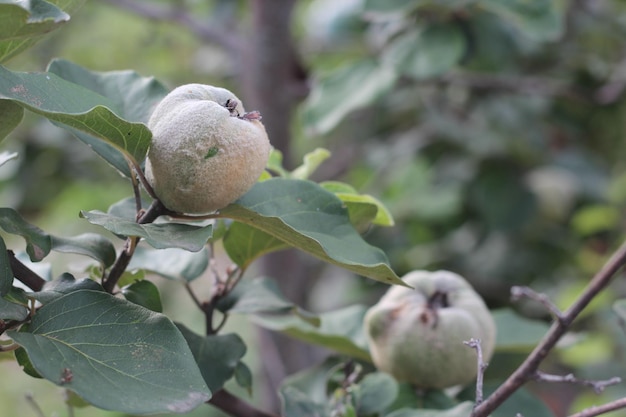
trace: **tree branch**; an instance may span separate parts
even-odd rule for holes
[[[135,236],[127,238],[124,248],[113,265],[107,277],[104,279],[102,284],[105,291],[112,293],[117,283],[128,266],[131,260],[140,238]],[[151,223],[157,218],[162,215],[169,214],[169,210],[162,204],[160,200],[154,200],[151,206],[141,215],[137,221],[140,224],[146,224]]]
[[[174,23],[178,24],[187,28],[196,36],[204,41],[214,43],[227,50],[238,53],[241,49],[242,41],[239,36],[226,28],[209,26],[204,22],[197,19],[185,9],[181,9],[180,6],[166,7],[157,6],[153,2],[132,0],[103,0],[110,4],[134,13],[149,19]]]
[[[533,378],[537,371],[539,366],[560,339],[567,331],[572,323],[597,294],[601,291],[610,283],[611,279],[626,262],[626,242],[624,242],[605,264],[601,270],[593,277],[583,292],[567,311],[563,313],[561,319],[554,321],[548,332],[541,341],[521,365],[510,375],[508,379],[481,404],[474,409],[471,417],[486,417],[490,414],[525,383]]]
[[[210,404],[218,408],[234,417],[279,417],[279,416],[259,410],[237,397],[233,395],[224,389],[214,392],[212,398],[207,402]]]
[[[11,250],[7,250],[7,254],[9,259],[9,263],[13,273],[14,277],[17,279],[29,288],[34,291],[41,291],[46,281],[16,258],[14,252]]]
[[[484,373],[488,365],[484,362],[483,357],[482,348],[479,339],[472,338],[468,341],[462,342],[469,347],[474,348],[477,353],[477,375],[475,399],[475,406],[477,406],[483,402],[483,387]]]
[[[600,406],[594,406],[577,413],[571,415],[568,417],[593,417],[597,416],[613,411],[624,408],[626,408],[626,397],[605,404]]]
[[[600,380],[600,381],[580,379],[576,378],[573,374],[559,375],[548,374],[540,371],[537,371],[533,377],[534,381],[556,383],[568,383],[582,385],[592,387],[597,394],[600,394],[606,387],[618,384],[622,381],[620,377],[614,377],[607,380]]]

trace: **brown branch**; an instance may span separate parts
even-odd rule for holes
[[[279,417],[278,415],[269,413],[259,410],[237,397],[223,389],[222,390],[215,392],[212,397],[208,402],[210,404],[229,414],[234,417]]]
[[[560,339],[567,331],[572,323],[589,303],[610,283],[611,279],[626,262],[626,242],[624,242],[605,264],[601,270],[593,277],[583,292],[567,311],[563,313],[561,319],[554,321],[548,332],[522,364],[510,375],[508,379],[481,404],[474,409],[471,417],[486,417],[490,414],[523,385],[534,377],[539,366]]]
[[[107,277],[104,279],[102,284],[105,291],[112,293],[117,283],[128,266],[131,260],[137,245],[140,239],[139,237],[134,236],[127,238],[123,249],[113,265]],[[145,224],[152,223],[155,219],[162,215],[165,215],[170,213],[160,201],[161,200],[154,200],[152,204],[141,216],[137,221],[138,224]]]
[[[511,289],[511,297],[514,302],[524,297],[535,301],[539,303],[558,320],[562,320],[563,314],[559,309],[550,299],[547,295],[540,293],[536,292],[529,287],[513,286]]]
[[[234,52],[240,51],[243,43],[237,33],[233,33],[232,28],[227,28],[215,26],[210,26],[204,22],[197,19],[189,12],[179,6],[167,7],[163,7],[156,5],[152,2],[135,0],[103,0],[107,3],[134,13],[143,17],[154,20],[174,23],[185,27],[201,40],[208,42],[214,43],[227,50]]]
[[[597,416],[613,411],[620,409],[626,408],[626,397],[605,404],[600,406],[594,406],[577,413],[571,415],[568,417],[593,417]]]
[[[9,263],[13,273],[14,277],[17,279],[29,288],[34,291],[41,291],[46,281],[16,258],[14,252],[11,250],[7,250],[7,254],[9,259]]]

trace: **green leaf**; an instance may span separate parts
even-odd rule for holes
[[[28,317],[29,311],[25,306],[11,302],[4,298],[0,296],[0,320],[15,320],[20,321],[24,320]]]
[[[279,393],[282,405],[282,411],[280,415],[292,417],[323,417],[328,415],[327,405],[313,402],[307,394],[291,386],[285,386],[280,389]]]
[[[316,171],[319,166],[326,160],[331,156],[330,152],[326,149],[322,148],[318,148],[306,154],[303,159],[303,164],[295,169],[290,173],[290,177],[296,179],[308,179],[312,173]]]
[[[223,243],[225,251],[233,262],[243,268],[247,268],[254,260],[263,255],[273,252],[288,248],[289,246],[284,242],[263,231],[249,225],[237,222],[233,222],[224,236]]]
[[[5,232],[22,236],[25,240],[27,244],[26,251],[33,262],[41,261],[44,257],[48,255],[52,247],[51,237],[41,229],[27,222],[14,210],[10,208],[0,208],[0,226]]]
[[[269,170],[277,174],[281,177],[289,177],[289,172],[283,168],[283,155],[281,151],[277,149],[272,148],[266,167]]]
[[[34,378],[42,379],[42,377],[35,369],[32,364],[25,350],[20,347],[15,352],[15,357],[17,362],[23,369],[24,373]]]
[[[386,409],[391,405],[398,394],[399,389],[398,384],[395,379],[388,374],[380,372],[377,372],[366,375],[358,384],[358,388],[356,391],[356,401],[358,415],[368,415],[380,413]]]
[[[257,184],[247,193],[238,200],[220,211],[220,216],[233,219],[252,226],[285,242],[290,245],[313,255],[327,262],[340,266],[358,274],[389,284],[405,285],[389,266],[389,262],[383,251],[366,243],[351,224],[346,209],[338,198],[311,181],[275,178]]]
[[[41,291],[29,294],[29,296],[45,304],[53,301],[64,296],[65,295],[78,290],[86,290],[103,291],[103,289],[99,283],[87,278],[76,280],[70,273],[65,273],[57,278],[44,284],[44,286]]]
[[[130,172],[127,164],[120,163],[120,159],[127,159],[137,164],[144,159],[151,140],[151,133],[145,124],[126,120],[123,116],[124,108],[119,108],[119,103],[87,88],[64,79],[51,72],[43,73],[35,73],[13,72],[0,66],[0,99],[8,100],[47,118],[63,127],[75,132],[82,132],[96,139],[88,143],[106,160],[126,175]],[[103,144],[104,148],[94,147]]]
[[[43,36],[59,27],[70,19],[69,15],[52,4],[42,0],[32,0],[28,1],[0,1],[0,62],[4,62],[31,46]]]
[[[212,392],[220,390],[226,382],[234,376],[235,371],[246,351],[246,345],[238,335],[234,334],[201,336],[196,334],[180,324],[177,326],[185,338],[197,363],[205,382]]]
[[[319,345],[343,354],[367,361],[371,361],[363,328],[363,320],[367,307],[360,305],[354,305],[341,309],[319,315],[320,325],[316,326],[295,316],[273,315],[255,316],[254,321],[262,327],[281,332],[309,343]]]
[[[107,239],[99,234],[91,233],[84,234],[69,238],[51,236],[52,250],[64,253],[74,253],[88,256],[100,262],[104,267],[108,267],[112,265],[116,258],[116,253],[113,244]]]
[[[496,346],[496,351],[529,351],[533,349],[544,336],[550,327],[545,323],[540,321],[527,319],[520,316],[510,309],[500,309],[492,312],[497,327]]]
[[[4,296],[9,292],[12,287],[13,279],[14,277],[7,251],[6,245],[1,236],[0,238],[0,297]]]
[[[353,224],[363,224],[367,221],[382,226],[393,226],[395,222],[390,212],[382,202],[373,196],[366,194],[359,194],[351,185],[336,181],[326,181],[319,184],[325,189],[332,192],[346,204]],[[370,206],[374,205],[376,209],[375,214],[373,218],[368,218],[371,211]]]
[[[250,396],[252,395],[253,377],[252,373],[249,367],[243,362],[239,361],[235,368],[234,373],[235,380],[239,386],[243,388],[247,391]]]
[[[5,151],[0,153],[0,166],[4,165],[5,163],[18,157],[18,153],[12,153]],[[0,101],[0,106],[4,103]],[[0,117],[2,117],[1,114]]]
[[[142,280],[133,283],[122,288],[121,291],[125,298],[129,301],[155,312],[161,313],[163,310],[160,295],[157,287],[151,282],[146,280]]]
[[[415,78],[419,80],[441,75],[453,68],[461,59],[465,53],[466,43],[464,36],[458,25],[449,23],[447,24],[435,24],[422,29],[411,30],[395,39],[388,47],[383,56],[383,61],[396,69],[401,73]]]
[[[310,314],[299,309],[299,307],[284,297],[274,280],[264,277],[249,279],[241,281],[232,291],[218,301],[217,309],[223,313],[232,314],[259,314],[268,313],[277,314],[294,313],[299,317],[314,325],[319,325],[319,320]]]
[[[178,223],[162,223],[140,224],[134,221],[114,216],[98,211],[90,211],[88,212],[81,212],[81,216],[91,223],[101,226],[113,233],[117,235],[130,236],[137,236],[143,238],[152,246],[157,249],[174,248],[180,248],[193,252],[197,252],[201,250],[211,236],[212,230],[212,225],[202,227]]]
[[[413,409],[404,409],[398,410],[386,415],[385,417],[466,417],[470,415],[474,406],[472,402],[467,401],[461,403],[454,407],[446,410]]]
[[[335,127],[350,113],[374,103],[378,98],[389,91],[393,86],[397,78],[396,73],[387,66],[383,66],[373,60],[366,59],[346,65],[318,80],[307,100],[304,108],[303,117],[305,124],[317,134],[327,133]]]
[[[422,1],[391,0],[364,0],[363,9],[364,13],[382,13],[405,14],[416,8]]]
[[[187,412],[208,400],[210,395],[186,342],[177,328],[164,316],[103,292],[81,290],[66,295],[42,307],[34,317],[27,331],[9,332],[9,336],[25,348],[36,371],[50,381],[73,391],[96,407],[132,414],[149,414],[169,412]]]
[[[24,108],[15,103],[10,101],[0,100],[0,141],[4,139],[10,133],[20,124],[23,118],[24,112]]]
[[[128,270],[139,269],[151,272],[168,279],[186,282],[190,282],[201,276],[207,268],[209,263],[209,255],[206,246],[197,252],[190,252],[186,250],[177,248],[157,249],[146,248],[140,246],[136,250]]]
[[[517,29],[530,39],[538,42],[545,41],[555,41],[562,35],[564,27],[564,12],[562,4],[555,0],[535,0],[531,2],[523,0],[483,0],[479,3],[481,7],[495,14],[507,24]]]

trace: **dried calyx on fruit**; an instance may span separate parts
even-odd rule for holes
[[[413,271],[403,277],[404,281],[415,289],[397,286],[390,288],[377,304],[370,308],[365,317],[365,327],[372,359],[377,368],[394,376],[397,380],[411,383],[419,387],[441,389],[471,382],[477,375],[477,352],[462,343],[473,338],[480,339],[484,362],[492,357],[495,344],[496,328],[494,320],[482,299],[464,278],[454,273],[446,271]]]
[[[153,135],[145,166],[145,174],[156,195],[168,209],[179,213],[200,214],[209,213],[224,207],[237,199],[253,186],[265,168],[271,147],[259,113],[255,111],[246,113],[240,100],[231,92],[223,88],[199,84],[189,84],[178,87],[168,94],[158,105],[151,116],[148,125]]]

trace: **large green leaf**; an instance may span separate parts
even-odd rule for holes
[[[43,377],[74,392],[97,407],[132,414],[150,414],[168,412],[187,412],[209,399],[210,392],[203,380],[189,347],[178,329],[164,316],[103,292],[83,290],[70,293],[42,307],[37,313],[26,331],[9,332],[9,336],[25,348],[34,367]]]
[[[0,208],[0,226],[5,232],[22,236],[25,240],[27,244],[26,251],[33,262],[42,260],[50,251],[52,247],[52,241],[51,236],[39,228],[25,221],[14,209],[8,208]]]
[[[0,62],[4,62],[31,46],[46,34],[58,28],[70,19],[70,15],[53,4],[58,2],[49,2],[41,0],[20,1],[2,0],[0,4]],[[64,6],[72,10],[84,0],[64,2]]]
[[[65,273],[60,276],[52,280],[45,283],[41,291],[29,293],[29,297],[33,298],[38,301],[44,304],[51,302],[72,292],[82,290],[87,290],[104,291],[101,285],[95,281],[87,278],[76,280],[70,273]]]
[[[246,352],[246,346],[242,339],[235,334],[200,336],[178,323],[179,329],[187,341],[197,363],[205,382],[211,391],[215,392],[221,389],[225,383],[233,377],[240,361]]]
[[[379,97],[390,90],[396,81],[397,75],[391,68],[384,66],[373,60],[367,59],[348,64],[329,74],[317,81],[305,105],[303,116],[306,125],[316,133],[325,134],[336,126],[350,113],[374,103]]]
[[[88,136],[80,136],[79,139],[92,138],[86,141],[106,160],[126,175],[130,172],[128,164],[120,161],[125,158],[137,164],[144,159],[151,140],[151,131],[142,123],[126,119],[124,114],[128,109],[120,105],[120,100],[114,100],[77,83],[66,80],[51,72],[33,73],[13,72],[0,66],[0,99],[9,100],[23,107],[43,116],[73,132],[81,132]],[[117,78],[112,76],[108,80],[112,90]],[[116,85],[131,88],[122,82]],[[119,91],[117,95],[125,95],[126,91]],[[56,68],[64,66],[59,63]],[[133,98],[138,98],[136,93]],[[129,78],[125,74],[123,78]]]
[[[220,216],[230,218],[249,225],[277,238],[292,246],[309,253],[325,261],[342,267],[361,275],[390,284],[405,285],[389,266],[389,262],[383,251],[366,243],[351,224],[347,211],[340,199],[313,182],[301,180],[274,178],[257,184],[247,193],[238,200],[220,211]]]
[[[196,252],[201,250],[211,236],[212,230],[212,225],[202,227],[178,223],[162,223],[140,224],[127,219],[114,216],[98,211],[90,211],[88,212],[81,212],[81,216],[91,223],[101,226],[113,233],[125,236],[137,236],[145,239],[147,243],[157,249],[174,248],[181,248],[189,251]]]
[[[153,249],[139,246],[137,249],[129,265],[128,270],[140,269],[154,273],[168,279],[188,282],[200,277],[207,268],[209,263],[209,257],[208,250],[204,248],[197,252],[190,252],[186,250],[177,248],[159,249]]]
[[[87,233],[68,238],[64,237],[51,236],[52,250],[64,253],[74,253],[88,256],[100,262],[104,267],[108,267],[112,265],[116,258],[116,254],[115,249],[111,241],[98,234],[92,233]]]
[[[451,69],[458,63],[465,53],[465,38],[460,28],[453,24],[437,24],[421,29],[414,29],[400,36],[391,43],[383,56],[383,60],[395,68],[401,73],[419,79],[423,79],[440,75]]]
[[[321,314],[319,318],[319,327],[292,315],[270,315],[256,316],[254,321],[261,326],[273,330],[283,332],[293,337],[303,340],[308,343],[316,344],[347,355],[367,361],[371,361],[363,328],[363,320],[367,307],[360,305],[354,305],[338,310]]]

